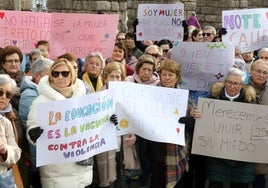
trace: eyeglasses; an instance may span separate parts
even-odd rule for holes
[[[156,58],[158,58],[158,54],[154,53],[150,54],[151,53],[145,53],[152,56]]]
[[[265,77],[266,75],[267,77],[268,73],[267,71],[263,71],[259,69],[253,69],[256,73],[260,75],[263,74]]]
[[[10,92],[5,92],[1,90],[0,89],[0,94],[1,98],[5,93],[5,97],[8,99],[11,99],[13,96],[14,95]]]
[[[228,80],[225,81],[228,86],[232,86],[233,85],[235,87],[237,87],[243,83],[239,82],[235,82]]]
[[[202,35],[203,37],[207,35],[209,37],[213,34],[210,33],[202,33]]]
[[[197,35],[200,37],[202,36],[202,33]]]
[[[51,74],[54,78],[57,78],[60,74],[64,77],[68,77],[70,73],[69,71],[52,71]]]
[[[6,63],[10,64],[15,63],[16,64],[20,63],[20,60],[18,59],[11,59],[9,60],[5,60]]]

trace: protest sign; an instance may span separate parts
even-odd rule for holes
[[[133,133],[149,140],[160,142],[172,143],[181,145],[185,145],[184,136],[184,125],[178,123],[178,119],[186,114],[188,98],[188,91],[179,89],[159,87],[145,85],[126,82],[110,82],[108,87],[120,91],[117,94],[117,99],[116,112],[119,119],[119,123],[117,127],[118,135],[121,135],[129,133]]]
[[[182,20],[184,20],[184,3],[178,3],[174,4],[138,4],[138,19],[137,32],[136,37],[137,35],[137,40],[156,40],[167,39],[177,41],[182,41],[184,32],[182,24]]]
[[[222,40],[225,42],[229,41],[240,47],[242,53],[247,52],[253,51],[265,47],[267,47],[268,43],[268,25],[266,24],[268,20],[268,13],[267,15],[268,9],[266,8],[262,8],[258,9],[250,9],[234,10],[222,11],[222,23],[223,27],[227,29],[227,34],[222,36]]]
[[[118,148],[114,123],[110,122],[110,116],[114,114],[115,104],[113,91],[106,91],[108,90],[100,92],[64,100],[37,104],[36,108],[37,110],[37,125],[44,129],[43,133],[37,141],[37,166],[70,162],[80,161],[102,152]]]
[[[85,57],[91,52],[101,52],[104,58],[110,57],[113,51],[117,31],[117,27],[119,18],[119,14],[109,14],[111,15],[103,14],[73,14],[53,13],[52,19],[51,32],[51,56],[56,57],[61,54],[66,53],[72,53],[79,57]]]
[[[229,68],[233,66],[234,58],[234,45],[228,43],[214,42],[208,43],[210,42],[181,42],[174,45],[171,58],[181,64],[182,81],[182,88],[192,90],[209,91],[213,83],[217,81],[223,81],[225,78],[229,70]]]
[[[3,47],[10,45],[14,45],[20,48],[24,53],[28,53],[34,49],[37,41],[40,40],[50,40],[50,36],[51,14],[47,13],[37,13],[21,11],[14,11],[0,10],[0,46]]]
[[[43,13],[37,12],[15,11],[0,10],[0,46],[4,47],[8,45],[14,45],[19,47],[23,53],[28,53],[34,49],[38,40],[48,40],[50,44],[50,58],[54,59],[65,53],[72,53],[79,57],[84,58],[91,52],[101,52],[104,58],[107,58],[111,56],[114,46],[119,18],[119,14],[87,14],[65,13]]]
[[[198,108],[202,115],[201,118],[196,119],[193,141],[192,148],[192,153],[197,154],[219,158],[241,161],[253,162],[268,163],[268,152],[262,152],[268,150],[268,117],[267,113],[268,107],[267,105],[250,104],[246,103],[234,102],[220,100],[199,98],[198,103]]]

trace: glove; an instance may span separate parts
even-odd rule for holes
[[[184,116],[186,117],[182,117],[177,121],[180,123],[185,124],[185,128],[187,132],[192,132],[194,128],[195,120],[193,117],[189,116]]]
[[[110,118],[110,122],[111,120],[114,124],[115,125],[119,124],[118,123],[118,118],[116,114],[113,114]]]
[[[44,130],[40,128],[42,127],[36,127],[29,130],[29,135],[32,141],[36,142],[36,141],[40,136],[43,132]]]
[[[183,28],[186,29],[188,29],[186,28],[190,25],[188,25],[186,20],[183,20],[182,23]]]
[[[227,32],[226,28],[221,28],[219,31],[219,35],[221,36],[227,34]]]
[[[137,28],[136,27],[138,24],[138,19],[136,19],[134,20],[132,26],[133,24],[133,28]]]
[[[192,124],[194,122],[194,118],[189,116],[184,116],[186,117],[182,117],[177,121],[180,123],[187,125],[188,124]]]

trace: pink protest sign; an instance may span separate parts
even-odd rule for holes
[[[52,13],[51,38],[50,42],[51,44],[51,57],[54,58],[64,53],[69,52],[74,54],[78,57],[84,57],[88,55],[88,53],[97,51],[101,53],[105,58],[110,57],[113,50],[116,35],[119,16],[118,14],[107,15],[103,14],[74,14]]]
[[[20,11],[12,11],[0,10],[0,47],[4,47],[8,45],[14,45],[19,47],[24,53],[28,53],[35,48],[35,45],[38,40],[49,40],[50,34],[51,14],[45,13],[22,12]]]

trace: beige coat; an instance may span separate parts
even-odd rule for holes
[[[1,174],[7,171],[7,167],[8,165],[16,163],[20,158],[21,154],[21,150],[18,146],[15,140],[15,136],[14,134],[12,125],[10,121],[6,118],[0,115],[0,141],[4,143],[6,145],[7,149],[7,156],[6,160],[2,160],[4,159],[0,156],[0,174]]]

